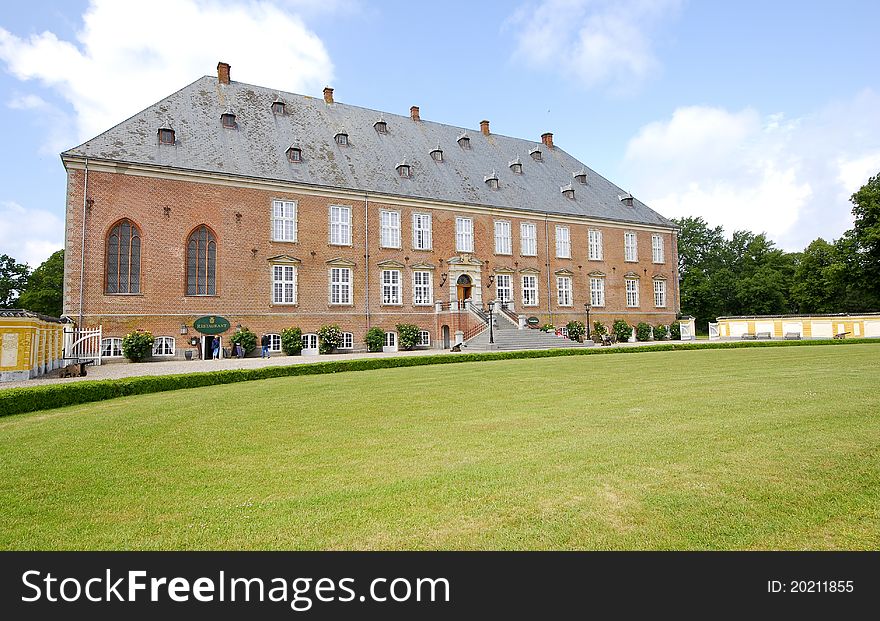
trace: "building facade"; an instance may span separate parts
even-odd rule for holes
[[[557,325],[584,318],[589,304],[591,321],[670,324],[678,311],[676,230],[673,224],[560,149],[549,134],[534,142],[492,134],[485,120],[477,132],[422,120],[416,107],[404,117],[337,103],[329,87],[319,99],[231,81],[227,64],[219,63],[217,77],[206,76],[96,138],[61,155],[68,174],[64,313],[83,327],[103,326],[106,356],[120,356],[122,335],[141,328],[157,336],[156,357],[180,357],[188,347],[204,352],[205,342],[192,326],[198,316],[218,315],[261,334],[273,334],[273,349],[280,349],[280,330],[295,326],[311,336],[324,324],[338,324],[346,334],[344,349],[363,350],[366,330],[378,326],[387,332],[387,347],[396,347],[395,326],[405,322],[421,327],[423,347],[450,347],[459,333],[467,334],[477,318],[461,308],[466,299],[483,308],[491,301],[504,305],[513,319],[520,314]]]

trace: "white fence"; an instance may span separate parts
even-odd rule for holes
[[[102,349],[102,326],[98,326],[97,328],[89,329],[65,328],[65,337],[64,358],[70,360],[84,361],[93,360],[95,365],[101,365]]]
[[[720,340],[719,323],[708,323],[709,331],[709,340]]]

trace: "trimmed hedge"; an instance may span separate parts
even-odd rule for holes
[[[380,369],[485,361],[591,355],[622,354],[710,349],[730,349],[764,347],[789,347],[827,345],[841,346],[880,343],[880,339],[864,339],[834,340],[691,342],[668,343],[635,347],[581,348],[495,352],[376,358],[364,358],[249,369],[233,369],[185,374],[146,376],[109,380],[91,380],[0,390],[0,416],[4,416],[110,399],[119,397],[264,379]]]

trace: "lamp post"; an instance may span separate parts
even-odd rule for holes
[[[590,323],[590,313],[591,307],[589,303],[585,303],[584,305],[586,316],[586,340],[590,340],[591,336]]]
[[[493,317],[494,301],[488,301],[489,317],[490,339],[490,344],[494,344],[493,321]]]

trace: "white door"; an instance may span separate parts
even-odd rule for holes
[[[386,332],[384,341],[383,352],[394,352],[398,351],[397,344],[397,336],[396,332]]]
[[[318,338],[317,334],[303,334],[302,339],[303,346],[302,355],[319,355],[318,342]]]
[[[747,322],[731,322],[729,325],[729,336],[733,338],[739,338],[748,331],[748,326]]]
[[[865,332],[864,337],[880,337],[880,321],[876,320],[866,320],[864,323]]]
[[[803,326],[802,322],[783,322],[783,336],[795,333],[799,336],[803,336]]]
[[[831,321],[812,321],[811,326],[812,338],[832,338],[833,334]]]

